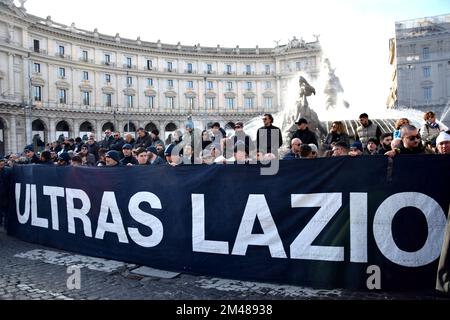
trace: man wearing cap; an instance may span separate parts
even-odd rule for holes
[[[112,151],[108,151],[105,156],[106,162],[106,166],[109,167],[116,167],[121,165],[120,163],[121,157],[119,152],[115,150],[110,150]]]
[[[314,144],[318,147],[318,143],[316,135],[311,131],[310,131],[308,126],[308,122],[305,118],[301,118],[295,123],[298,125],[298,129],[294,134],[293,138],[297,138],[301,140],[304,144]]]
[[[132,145],[128,144],[124,144],[122,150],[124,157],[120,162],[122,166],[128,166],[129,164],[133,165],[137,165],[139,164],[136,158],[133,156],[132,151]]]
[[[11,168],[6,167],[6,160],[2,157],[0,157],[0,226],[4,225],[6,220],[7,214],[7,210],[9,205],[10,191],[10,187],[12,172]]]
[[[439,154],[450,154],[450,131],[446,131],[448,132],[441,132],[438,137],[437,136],[436,143],[437,149]]]
[[[70,165],[70,157],[68,153],[66,152],[61,152],[57,159],[57,166],[66,166]]]
[[[354,157],[362,156],[364,153],[363,147],[361,142],[359,141],[355,141],[350,147],[350,151],[348,154],[349,156]]]
[[[148,161],[150,165],[161,165],[165,164],[164,160],[158,156],[158,152],[156,148],[157,147],[152,146],[148,148],[147,149]]]
[[[236,123],[234,128],[235,134],[230,138],[232,142],[232,146],[231,150],[235,150],[234,149],[238,143],[239,142],[243,143],[245,147],[245,151],[247,155],[251,157],[251,156],[254,152],[256,148],[254,143],[251,137],[244,132],[244,123],[240,121]]]
[[[27,145],[24,149],[24,153],[28,160],[30,164],[40,164],[40,161],[36,154],[35,154],[33,145]]]
[[[378,155],[378,140],[375,138],[370,138],[367,143],[367,146],[365,151],[365,155]]]

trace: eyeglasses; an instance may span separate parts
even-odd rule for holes
[[[241,129],[243,127],[239,126],[235,126],[235,129]]]
[[[419,134],[415,136],[410,136],[406,138],[410,141],[420,140],[421,138],[421,137]]]
[[[114,137],[119,137],[119,135],[114,135]]]

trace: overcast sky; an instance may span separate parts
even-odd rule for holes
[[[50,15],[54,21],[70,25],[73,21],[78,28],[89,30],[98,29],[100,33],[112,35],[119,33],[123,37],[135,39],[139,36],[145,41],[155,42],[159,39],[164,43],[193,45],[199,43],[203,46],[244,47],[275,47],[275,40],[285,43],[294,36],[312,42],[314,33],[320,36],[325,55],[329,57],[345,90],[345,99],[358,108],[384,107],[388,96],[392,71],[388,63],[389,48],[388,41],[394,36],[395,22],[403,20],[450,13],[450,2],[446,0],[312,0],[173,0],[169,1],[117,0],[28,0],[25,6],[29,13],[45,18]]]

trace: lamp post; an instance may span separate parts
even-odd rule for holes
[[[410,77],[409,78],[409,98],[410,102],[409,104],[409,108],[412,108],[412,92],[414,84],[413,83],[413,71],[415,67],[412,65],[410,63],[407,67],[409,70]]]

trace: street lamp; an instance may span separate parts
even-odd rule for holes
[[[414,85],[413,82],[413,71],[415,68],[416,67],[410,64],[406,67],[409,69],[410,78],[409,76],[409,98],[410,102],[409,104],[409,108],[412,108],[412,93]]]

